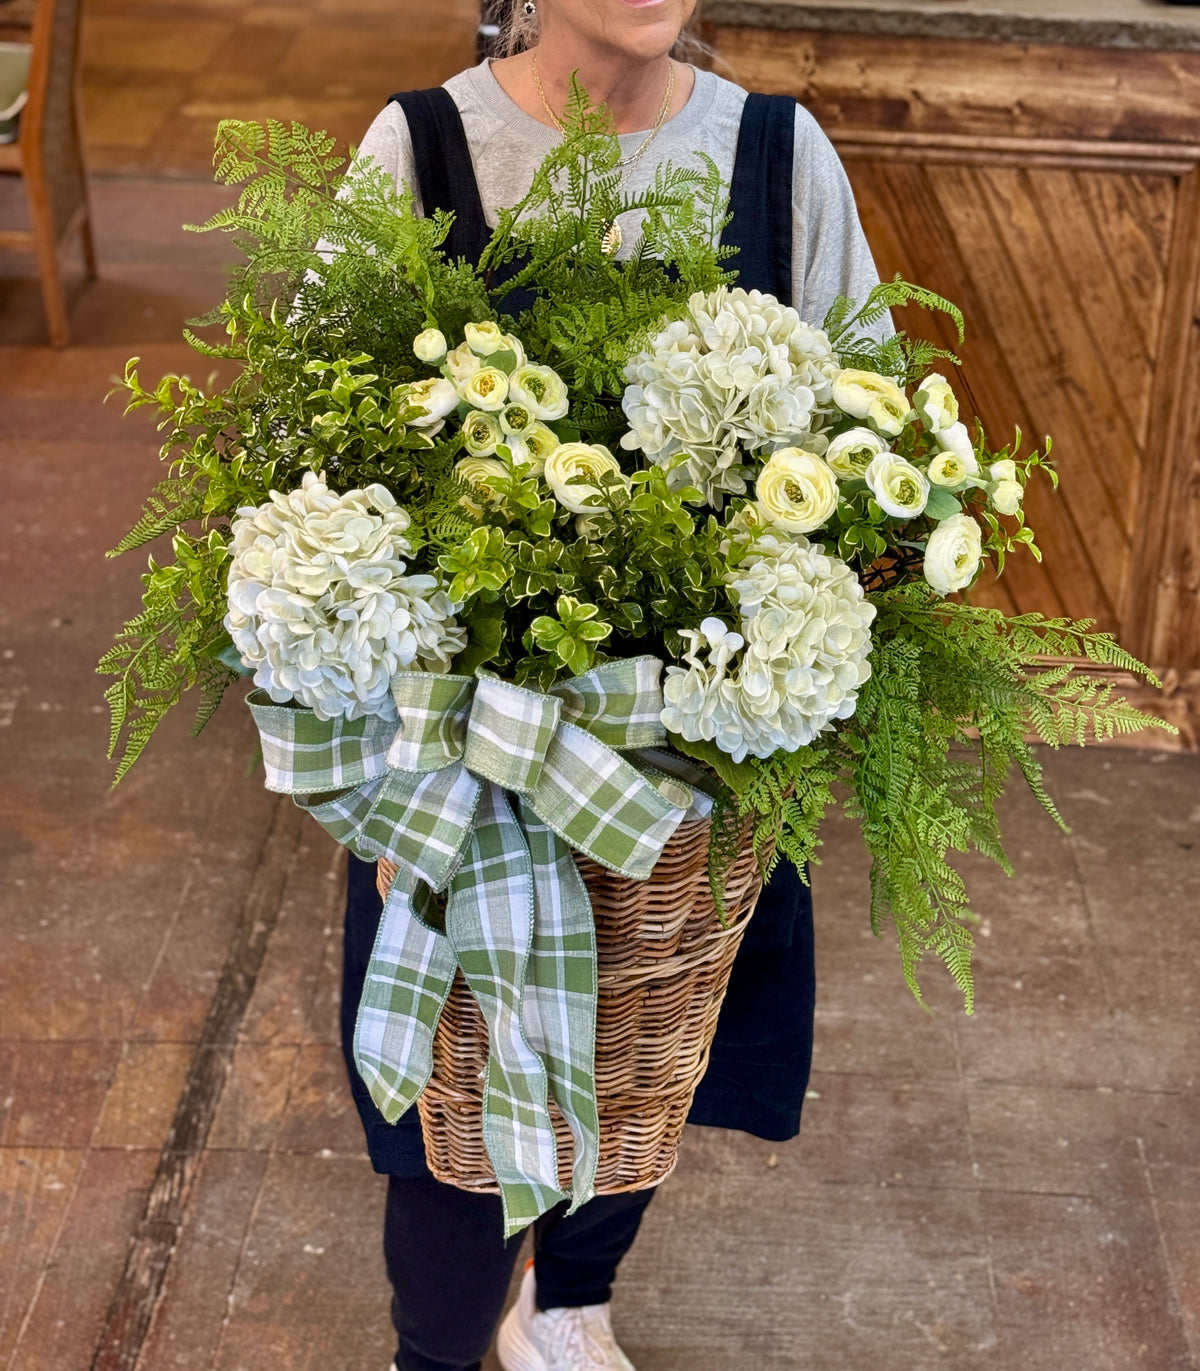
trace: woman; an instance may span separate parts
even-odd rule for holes
[[[360,150],[413,189],[425,214],[438,207],[455,211],[448,253],[477,257],[500,208],[521,200],[538,165],[556,143],[573,71],[594,100],[607,103],[620,135],[626,190],[647,188],[661,162],[695,166],[705,152],[731,184],[732,221],[723,240],[736,246],[740,284],[776,294],[818,323],[839,293],[862,298],[877,279],[842,167],[812,119],[788,98],[749,97],[738,86],[672,57],[697,0],[514,0],[510,55],[461,73],[438,90],[397,95],[370,128]],[[425,1168],[419,1122],[413,1111],[392,1128],[379,1117],[354,1069],[351,1048],[356,1011],[380,913],[374,867],[351,859],[342,1027],[352,1083],[376,1169],[390,1176],[385,1223],[385,1247],[398,1340],[395,1371],[468,1371],[479,1366],[500,1316],[520,1241],[503,1242],[499,1198],[460,1191],[434,1181]],[[796,1135],[811,1053],[813,982],[811,902],[794,869],[784,867],[765,891],[735,966],[708,1069],[689,1119],[780,1140]],[[525,1274],[520,1300],[500,1329],[499,1352],[504,1371],[633,1371],[613,1339],[608,1307],[611,1280],[655,1191],[595,1198],[569,1219],[556,1210],[535,1224],[535,1261]],[[634,222],[619,224],[626,252],[638,229]]]

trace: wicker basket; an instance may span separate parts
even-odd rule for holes
[[[727,875],[727,928],[717,918],[707,879],[708,821],[682,823],[647,881],[619,877],[576,854],[594,909],[598,950],[598,999],[595,1067],[600,1126],[600,1149],[596,1191],[610,1194],[653,1187],[673,1170],[686,1117],[706,1064],[732,965],[762,883],[748,840]],[[418,1101],[429,1169],[437,1179],[471,1191],[496,1192],[497,1186],[482,1138],[482,1081],[487,1059],[486,1024],[460,972],[456,978],[435,1034],[433,1075]],[[557,1139],[561,1184],[569,1183],[574,1142],[554,1102],[550,1104]],[[396,871],[390,863],[379,861],[379,888],[385,896]]]

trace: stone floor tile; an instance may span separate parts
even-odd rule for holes
[[[31,1149],[8,1146],[0,1148],[0,1252],[4,1252],[4,1278],[0,1283],[0,1363],[7,1367],[23,1322],[42,1282],[63,1215],[72,1195],[78,1171],[84,1162],[84,1149]]]
[[[1195,1366],[1200,1366],[1200,1204],[1195,1199],[1159,1201],[1156,1212],[1163,1239],[1164,1250],[1176,1296],[1173,1306],[1181,1315]]]
[[[1104,1086],[1117,1087],[1125,1084],[1125,1065],[1119,1049],[1119,1030],[1109,1014],[1095,1011],[1076,1013],[1066,1004],[1030,1001],[1026,1008],[993,1008],[988,1001],[985,985],[981,990],[979,1007],[968,1022],[956,1025],[963,1072],[967,1079],[1077,1088]]]
[[[230,1295],[268,1158],[263,1153],[250,1150],[224,1151],[209,1148],[201,1164],[184,1224],[141,1363],[150,1371],[206,1371],[213,1363],[222,1335]]]
[[[380,1240],[385,1182],[364,1162],[278,1154],[270,1160],[231,1292],[227,1328],[212,1371],[261,1371],[268,1367],[286,1367],[290,1371],[327,1371],[331,1365],[384,1369],[392,1352],[389,1300]]]
[[[91,1138],[114,1073],[121,1045],[111,1041],[33,1041],[0,1043],[0,1147],[85,1147]]]
[[[730,1366],[828,1371],[874,1366],[893,1368],[987,1365],[996,1345],[989,1295],[985,1242],[974,1193],[961,1191],[933,1192],[899,1187],[802,1185],[782,1166],[747,1177],[702,1165],[692,1138],[677,1171],[648,1211],[639,1240],[621,1268],[614,1300],[617,1333],[640,1371],[670,1371],[684,1366],[702,1371],[727,1371]]]
[[[157,1164],[157,1152],[123,1149],[90,1151],[83,1164],[67,1212],[27,1322],[7,1367],[11,1371],[83,1371],[89,1364],[126,1257],[130,1233],[143,1210],[145,1194]]]
[[[231,1069],[222,1092],[207,1143],[208,1149],[269,1151],[275,1143],[286,1106],[300,1048],[292,1043],[278,1046],[267,1043],[241,1042],[234,1049]]]
[[[307,823],[286,886],[275,929],[242,1024],[240,1039],[246,1041],[299,1044],[312,1037],[310,1015],[333,948],[340,960],[341,932],[345,901],[344,851],[314,822]],[[328,1011],[323,1009],[323,1030]]]
[[[1112,1016],[1126,1083],[1132,1089],[1171,1092],[1195,1092],[1200,1084],[1200,1018],[1171,1011],[1156,1013],[1116,1010]]]
[[[309,1153],[326,1151],[352,1157],[365,1156],[365,1145],[359,1118],[350,1094],[344,1057],[340,1046],[308,1045],[300,1049],[286,1104],[277,1134],[277,1146],[282,1151]]]
[[[966,1105],[961,1082],[955,1079],[896,1080],[814,1071],[804,1109],[800,1144],[783,1144],[778,1151],[800,1176],[819,1175],[822,1184],[861,1186],[880,1183],[932,1188],[969,1188],[974,1185]],[[889,1120],[886,1130],[877,1126],[881,1116]]]
[[[123,1044],[112,1084],[105,1099],[94,1140],[97,1147],[126,1147],[158,1149],[164,1146],[194,1054],[193,1043],[131,1041]]]
[[[1009,1191],[980,1194],[993,1265],[1001,1365],[1029,1371],[1058,1371],[1078,1367],[1093,1371],[1129,1371],[1143,1367],[1157,1371],[1193,1371],[1193,1362],[1149,1199],[1126,1196],[1099,1201],[1079,1196],[1030,1195]]]
[[[1172,1185],[1187,1186],[1187,1157],[1178,1137],[1182,1129],[1187,1137],[1197,1111],[1177,1096],[1156,1096],[1111,1089],[1073,1089],[972,1082],[967,1087],[977,1178],[985,1189],[1082,1196],[1104,1205],[1129,1195],[1144,1199],[1147,1190],[1144,1136],[1152,1136],[1156,1164],[1164,1169]]]

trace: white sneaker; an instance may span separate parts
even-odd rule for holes
[[[617,1345],[612,1330],[609,1303],[538,1311],[536,1303],[536,1282],[533,1264],[529,1263],[525,1271],[518,1301],[505,1318],[499,1330],[497,1349],[503,1371],[635,1371],[633,1365]]]

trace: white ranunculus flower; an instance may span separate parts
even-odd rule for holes
[[[438,424],[458,407],[459,397],[454,385],[444,378],[434,377],[413,383],[405,387],[405,400],[412,405],[421,407],[426,411],[423,417],[410,421],[411,427],[428,428]]]
[[[419,333],[413,340],[413,352],[422,361],[431,363],[439,361],[446,356],[447,348],[447,341],[443,333],[438,328],[428,328]]]
[[[784,448],[775,452],[759,474],[756,484],[757,502],[771,522],[788,532],[804,534],[820,528],[831,516],[837,507],[839,496],[837,480],[829,466],[818,456],[797,448]]]
[[[905,459],[889,452],[881,454],[872,461],[865,472],[865,480],[879,506],[891,517],[905,519],[915,518],[924,510],[929,494],[929,480],[922,472]]]
[[[980,526],[968,515],[959,513],[939,522],[929,537],[924,556],[924,575],[927,582],[937,593],[944,595],[964,588],[969,585],[976,575],[982,557],[982,540]]]
[[[523,344],[514,334],[504,334],[504,349],[513,353],[516,360],[512,368],[526,365],[527,359]]]
[[[465,343],[476,356],[485,357],[509,347],[507,338],[495,321],[468,322],[464,328]]]
[[[444,372],[457,386],[463,384],[484,365],[465,342],[446,353],[443,365]]]
[[[911,407],[902,387],[892,379],[875,373],[857,369],[844,369],[834,379],[832,389],[832,400],[841,410],[855,418],[866,420],[874,425],[880,433],[890,437],[898,436],[911,413]]]
[[[536,421],[528,407],[519,403],[509,403],[499,413],[499,422],[503,433],[511,435],[522,434]]]
[[[829,441],[824,460],[833,472],[842,480],[861,479],[873,459],[887,451],[887,444],[872,430],[861,427],[855,427]]]
[[[997,512],[1003,515],[1015,515],[1020,511],[1023,495],[1023,488],[1018,480],[1000,480],[992,488],[990,494],[991,503]]]
[[[991,464],[988,471],[989,481],[988,490],[992,505],[1002,515],[1015,515],[1020,509],[1023,496],[1023,487],[1017,476],[1016,462],[1007,458]]]
[[[626,366],[627,386],[621,401],[630,426],[620,443],[627,450],[640,450],[669,472],[672,489],[694,484],[718,509],[728,495],[744,493],[748,471],[745,455],[791,445],[814,449],[823,406],[828,406],[837,361],[827,337],[769,294],[721,286],[712,292],[692,295],[685,317],[666,324]]]
[[[949,489],[957,489],[967,481],[969,474],[961,458],[955,452],[943,451],[936,454],[931,460],[927,469],[927,476],[932,484]]]
[[[489,457],[494,455],[497,447],[503,437],[496,414],[476,410],[467,414],[463,421],[462,428],[466,450],[472,457]]]
[[[939,373],[932,373],[923,380],[914,394],[913,407],[929,431],[934,432],[948,428],[959,421],[959,407],[951,385]]]
[[[782,539],[768,533],[754,540],[750,554],[727,578],[730,595],[741,614],[737,632],[715,616],[682,635],[690,644],[683,666],[669,666],[664,683],[663,725],[690,741],[709,740],[740,762],[747,756],[765,757],[804,746],[838,720],[853,715],[860,686],[870,677],[871,622],[875,612],[849,566],[802,538]]]
[[[231,549],[226,626],[244,662],[254,669],[254,681],[277,702],[298,701],[322,719],[358,718],[368,714],[396,718],[389,683],[402,670],[448,671],[452,658],[466,645],[466,633],[452,618],[456,609],[432,575],[406,575],[409,517],[385,488],[375,485],[338,495],[327,488],[324,478],[309,472],[299,488],[285,494],[274,490],[264,505],[239,509],[231,524]]]
[[[503,461],[494,457],[483,457],[467,456],[456,463],[453,469],[455,476],[469,484],[483,495],[489,503],[497,498],[496,482],[511,479],[511,473]]]
[[[578,442],[560,443],[545,459],[543,476],[561,505],[575,514],[586,514],[606,507],[607,495],[596,482],[605,475],[617,476],[627,483],[616,460],[606,447]]]
[[[506,374],[498,368],[485,366],[481,368],[458,386],[458,396],[473,408],[485,411],[498,412],[508,400],[509,380]]]
[[[514,369],[509,379],[509,400],[526,406],[536,420],[544,422],[563,418],[568,412],[568,393],[564,382],[551,367],[526,363]]]
[[[542,474],[547,457],[560,445],[560,440],[553,430],[543,423],[535,421],[522,434],[531,474],[538,475]]]
[[[968,430],[965,424],[960,421],[932,433],[932,437],[941,450],[951,452],[960,458],[969,474],[975,476],[978,472],[978,465]]]

